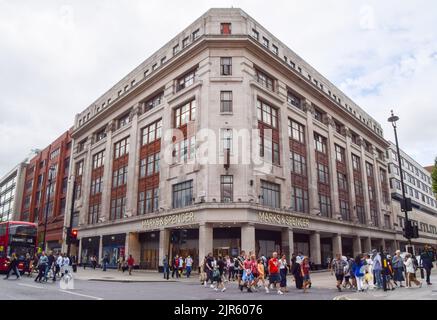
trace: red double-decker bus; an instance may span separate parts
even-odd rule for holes
[[[14,251],[18,258],[19,262],[18,268],[20,272],[24,272],[24,262],[27,252],[33,258],[36,249],[37,233],[37,225],[33,223],[18,221],[10,221],[6,222],[0,222],[0,272],[5,272],[8,268],[8,259]]]

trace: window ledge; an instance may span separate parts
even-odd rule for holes
[[[223,115],[233,115],[233,112],[221,112],[218,114]]]

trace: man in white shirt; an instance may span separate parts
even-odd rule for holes
[[[62,265],[63,259],[62,255],[63,254],[59,253],[57,258],[55,262],[55,269],[53,281],[56,281],[56,276],[60,273]]]
[[[63,277],[64,275],[66,270],[69,270],[70,260],[66,254],[63,254],[63,256],[61,270],[62,275],[60,276]]]
[[[186,269],[186,273],[188,279],[189,278],[191,273],[193,260],[189,254],[185,260]]]

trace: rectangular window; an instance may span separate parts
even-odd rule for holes
[[[232,75],[232,58],[230,57],[221,57],[220,60],[220,65],[221,75],[226,76]]]
[[[233,149],[233,130],[231,129],[226,129],[228,128],[224,129],[221,129],[220,135],[221,137],[221,143],[222,149],[221,147],[222,152],[223,154],[225,150],[229,150],[232,155]]]
[[[189,159],[194,159],[196,155],[195,140],[195,136],[190,137],[192,138],[188,138],[178,142],[174,143],[173,158],[174,163],[184,162]]]
[[[266,88],[273,91],[274,89],[274,82],[273,78],[272,78],[265,73],[259,70],[256,70],[256,79],[258,83],[259,83]]]
[[[174,46],[173,49],[173,55],[176,55],[179,51],[179,44],[178,44]]]
[[[58,155],[59,157],[60,152],[60,148],[57,148],[57,149],[50,153],[50,160],[51,160],[57,157]]]
[[[129,153],[129,139],[128,137],[114,144],[114,159],[117,159],[122,156]]]
[[[221,186],[221,202],[233,202],[233,176],[231,175],[222,175],[220,180]]]
[[[175,109],[174,113],[175,115],[175,127],[178,128],[186,124],[190,121],[194,121],[196,117],[196,102],[197,101],[193,100]]]
[[[322,216],[327,217],[331,217],[331,202],[330,197],[325,195],[319,194],[319,200],[320,212]]]
[[[221,23],[221,34],[226,35],[230,35],[232,31],[231,28],[231,23]]]
[[[292,187],[291,190],[291,209],[294,211],[298,212],[307,213],[309,210],[308,197],[308,191],[297,187]]]
[[[355,195],[357,196],[361,196],[361,198],[364,194],[363,188],[363,184],[362,181],[355,179],[354,181]]]
[[[257,40],[258,42],[259,40],[259,32],[254,29],[252,29],[252,34],[251,34],[253,38]]]
[[[127,166],[123,166],[117,170],[113,171],[113,176],[112,187],[115,188],[126,184],[127,182]]]
[[[103,181],[102,177],[99,177],[91,181],[91,195],[93,195],[97,194],[102,193],[103,187]]]
[[[390,229],[391,229],[390,216],[391,215],[384,215],[384,224],[385,228]]]
[[[98,221],[100,214],[100,208],[101,210],[100,204],[96,204],[89,207],[89,213],[88,220],[88,224],[93,224],[98,223]]]
[[[118,119],[118,128],[121,128],[125,126],[130,123],[131,119],[130,120],[130,115],[129,113],[123,116]]]
[[[162,119],[161,119],[155,122],[142,129],[142,146],[146,145],[155,141],[161,138],[162,130]]]
[[[95,136],[96,138],[96,142],[101,140],[105,138],[106,136],[106,132],[105,128],[101,129],[100,131],[96,132]]]
[[[347,178],[346,174],[344,174],[339,172],[337,173],[338,177],[338,188],[341,190],[347,191],[348,189],[348,185]]]
[[[277,46],[273,45],[272,46],[272,50],[274,54],[278,55],[279,51]]]
[[[275,208],[280,208],[280,185],[278,184],[267,182],[268,181],[261,180],[261,198],[262,202],[261,203],[266,206],[269,206]]]
[[[290,91],[288,91],[287,94],[287,100],[288,104],[289,104],[300,109],[302,109],[301,99],[295,95],[295,94]]]
[[[346,201],[340,200],[340,210],[341,216],[344,221],[350,221],[350,214],[349,203]]]
[[[365,207],[357,205],[356,208],[358,219],[359,223],[364,224],[366,224],[366,220],[364,208]]]
[[[195,70],[192,70],[176,80],[176,92],[177,92],[194,84],[195,76]]]
[[[294,140],[303,144],[305,143],[305,127],[299,123],[289,118],[288,121],[288,130],[289,138],[293,139]]]
[[[113,199],[111,200],[111,204],[110,219],[113,220],[121,219],[124,217],[126,209],[126,197],[124,196],[119,198]]]
[[[303,156],[299,154],[294,152],[290,152],[290,163],[291,171],[296,174],[299,175],[306,176],[307,174],[306,162],[306,158]]]
[[[145,109],[145,113],[146,112],[158,106],[162,103],[163,96],[164,94],[163,92],[159,92],[159,93],[155,95],[149,99],[144,102]]]
[[[337,145],[335,145],[336,159],[338,162],[345,163],[345,149]]]
[[[197,39],[199,36],[199,29],[195,30],[192,34],[192,37],[193,41],[197,40]]]
[[[159,209],[159,188],[154,188],[139,193],[138,202],[138,214],[141,215],[158,211]]]
[[[83,174],[83,167],[84,163],[83,160],[77,163],[76,164],[76,177],[84,175]],[[41,178],[41,182],[42,184],[42,180]]]
[[[262,43],[264,47],[269,48],[269,40],[267,38],[263,37],[263,39]]]
[[[323,123],[323,112],[319,109],[315,108],[314,110],[314,114],[313,115],[314,119],[318,121]]]
[[[366,162],[366,172],[367,176],[373,178],[373,165],[369,164],[371,163]]]
[[[92,168],[95,169],[103,166],[104,164],[104,152],[105,152],[104,150],[98,153],[93,156],[93,163]]]
[[[182,48],[186,48],[188,46],[189,42],[189,37],[187,37],[183,39],[182,44]]]
[[[221,91],[220,94],[220,112],[232,112],[233,110],[233,100],[232,91]]]
[[[352,158],[353,170],[357,171],[361,171],[360,158],[357,156],[353,154],[352,153]]]
[[[327,153],[327,139],[316,133],[314,133],[314,137],[315,147],[316,151],[318,151],[325,154]]]
[[[329,171],[328,166],[326,166],[320,163],[317,163],[318,181],[325,184],[329,184]]]
[[[372,224],[377,227],[379,226],[379,221],[377,220],[379,220],[377,211],[375,209],[371,209],[371,212],[370,210]]]
[[[258,120],[267,125],[273,128],[277,128],[278,126],[278,114],[277,109],[260,100],[257,100],[257,110]]]
[[[193,180],[192,180],[184,182],[173,185],[172,189],[172,207],[175,208],[182,208],[191,205],[193,202]]]
[[[158,64],[156,62],[153,66],[152,64],[152,71],[154,71],[158,68]]]

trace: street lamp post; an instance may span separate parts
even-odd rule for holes
[[[396,123],[399,119],[399,117],[394,115],[393,110],[391,110],[391,115],[388,119],[388,122],[391,122],[394,130],[395,139],[397,151],[398,164],[399,168],[401,183],[402,194],[403,200],[403,205],[401,206],[401,210],[403,210],[405,215],[405,222],[404,224],[406,229],[409,224],[408,211],[407,205],[405,188],[403,176],[403,172],[401,158],[400,150],[399,145],[397,133],[397,125]],[[409,246],[411,246],[411,235],[407,232],[405,232],[405,237],[407,238]]]
[[[54,171],[56,170],[54,166],[50,166],[48,176],[48,189],[47,198],[46,203],[47,201],[45,213],[44,230],[42,248],[42,250],[45,251],[46,243],[47,224],[48,220],[49,205],[50,201],[51,193],[51,189],[53,174]]]

